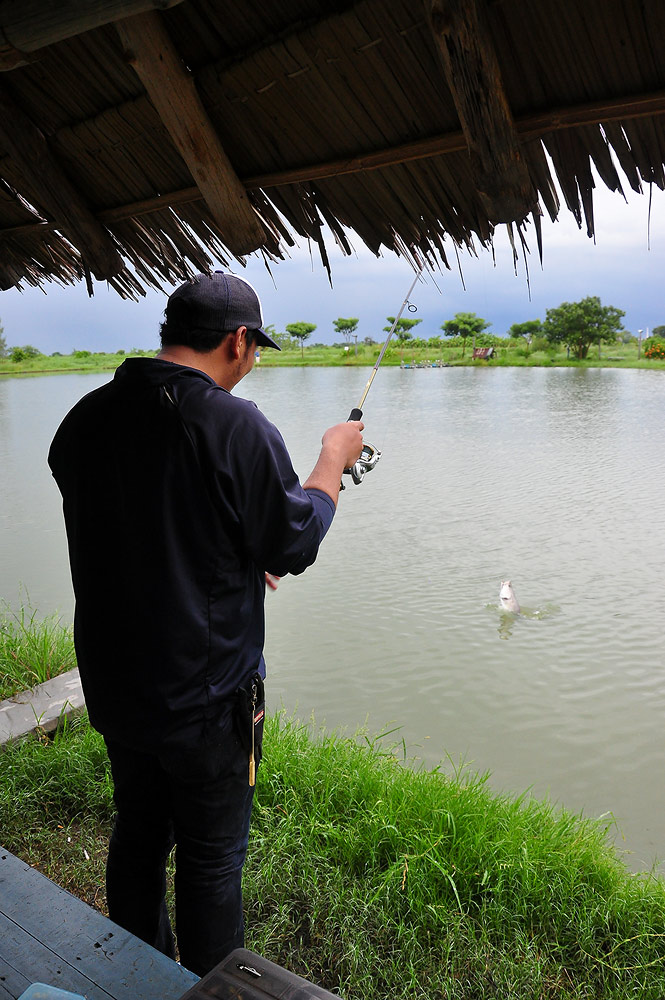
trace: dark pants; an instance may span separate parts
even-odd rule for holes
[[[165,901],[167,857],[176,844],[175,864],[176,928],[180,960],[184,966],[202,977],[231,951],[244,944],[241,875],[246,853],[254,788],[248,783],[248,756],[231,730],[222,744],[194,750],[180,749],[156,756],[137,752],[115,742],[106,741],[114,780],[117,815],[110,842],[107,869],[107,897],[110,919],[170,957],[175,957],[174,941]]]

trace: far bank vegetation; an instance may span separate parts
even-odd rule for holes
[[[628,367],[665,367],[665,325],[656,326],[650,331],[629,332],[623,325],[624,312],[614,306],[603,306],[598,296],[589,296],[576,303],[563,302],[557,308],[547,309],[544,321],[538,318],[514,324],[502,336],[492,332],[490,322],[472,312],[460,312],[440,325],[436,334],[428,337],[418,336],[417,326],[423,322],[422,318],[388,316],[382,332],[386,336],[396,325],[382,364],[409,366],[448,365]],[[282,333],[270,324],[265,329],[281,347],[280,351],[261,349],[258,364],[268,367],[303,365],[320,366],[366,366],[375,364],[383,343],[368,335],[363,336],[360,319],[339,317],[332,322],[331,334],[342,339],[332,344],[309,342],[318,325],[301,320],[287,325]],[[114,352],[95,352],[75,347],[68,355],[57,351],[47,356],[30,344],[9,346],[0,325],[0,375],[61,371],[112,370],[130,356],[153,356],[159,349],[120,349]],[[474,357],[474,352],[492,347],[490,357]]]

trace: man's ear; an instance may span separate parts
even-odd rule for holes
[[[233,358],[237,360],[242,356],[246,345],[246,340],[247,330],[246,326],[239,326],[236,330],[229,338],[229,343]]]

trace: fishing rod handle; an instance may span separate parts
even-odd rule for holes
[[[350,414],[346,422],[353,421],[360,421],[362,417],[362,412],[363,411],[356,407],[352,409]]]

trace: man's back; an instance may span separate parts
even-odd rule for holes
[[[121,366],[113,381],[85,397],[65,419],[52,445],[49,461],[63,496],[76,601],[75,634],[78,658],[91,720],[104,734],[144,748],[159,743],[197,743],[214,724],[219,703],[231,696],[252,671],[262,667],[264,571],[297,572],[314,560],[322,532],[308,496],[301,490],[280,436],[251,403],[232,396],[201,371],[154,359],[131,359]]]

